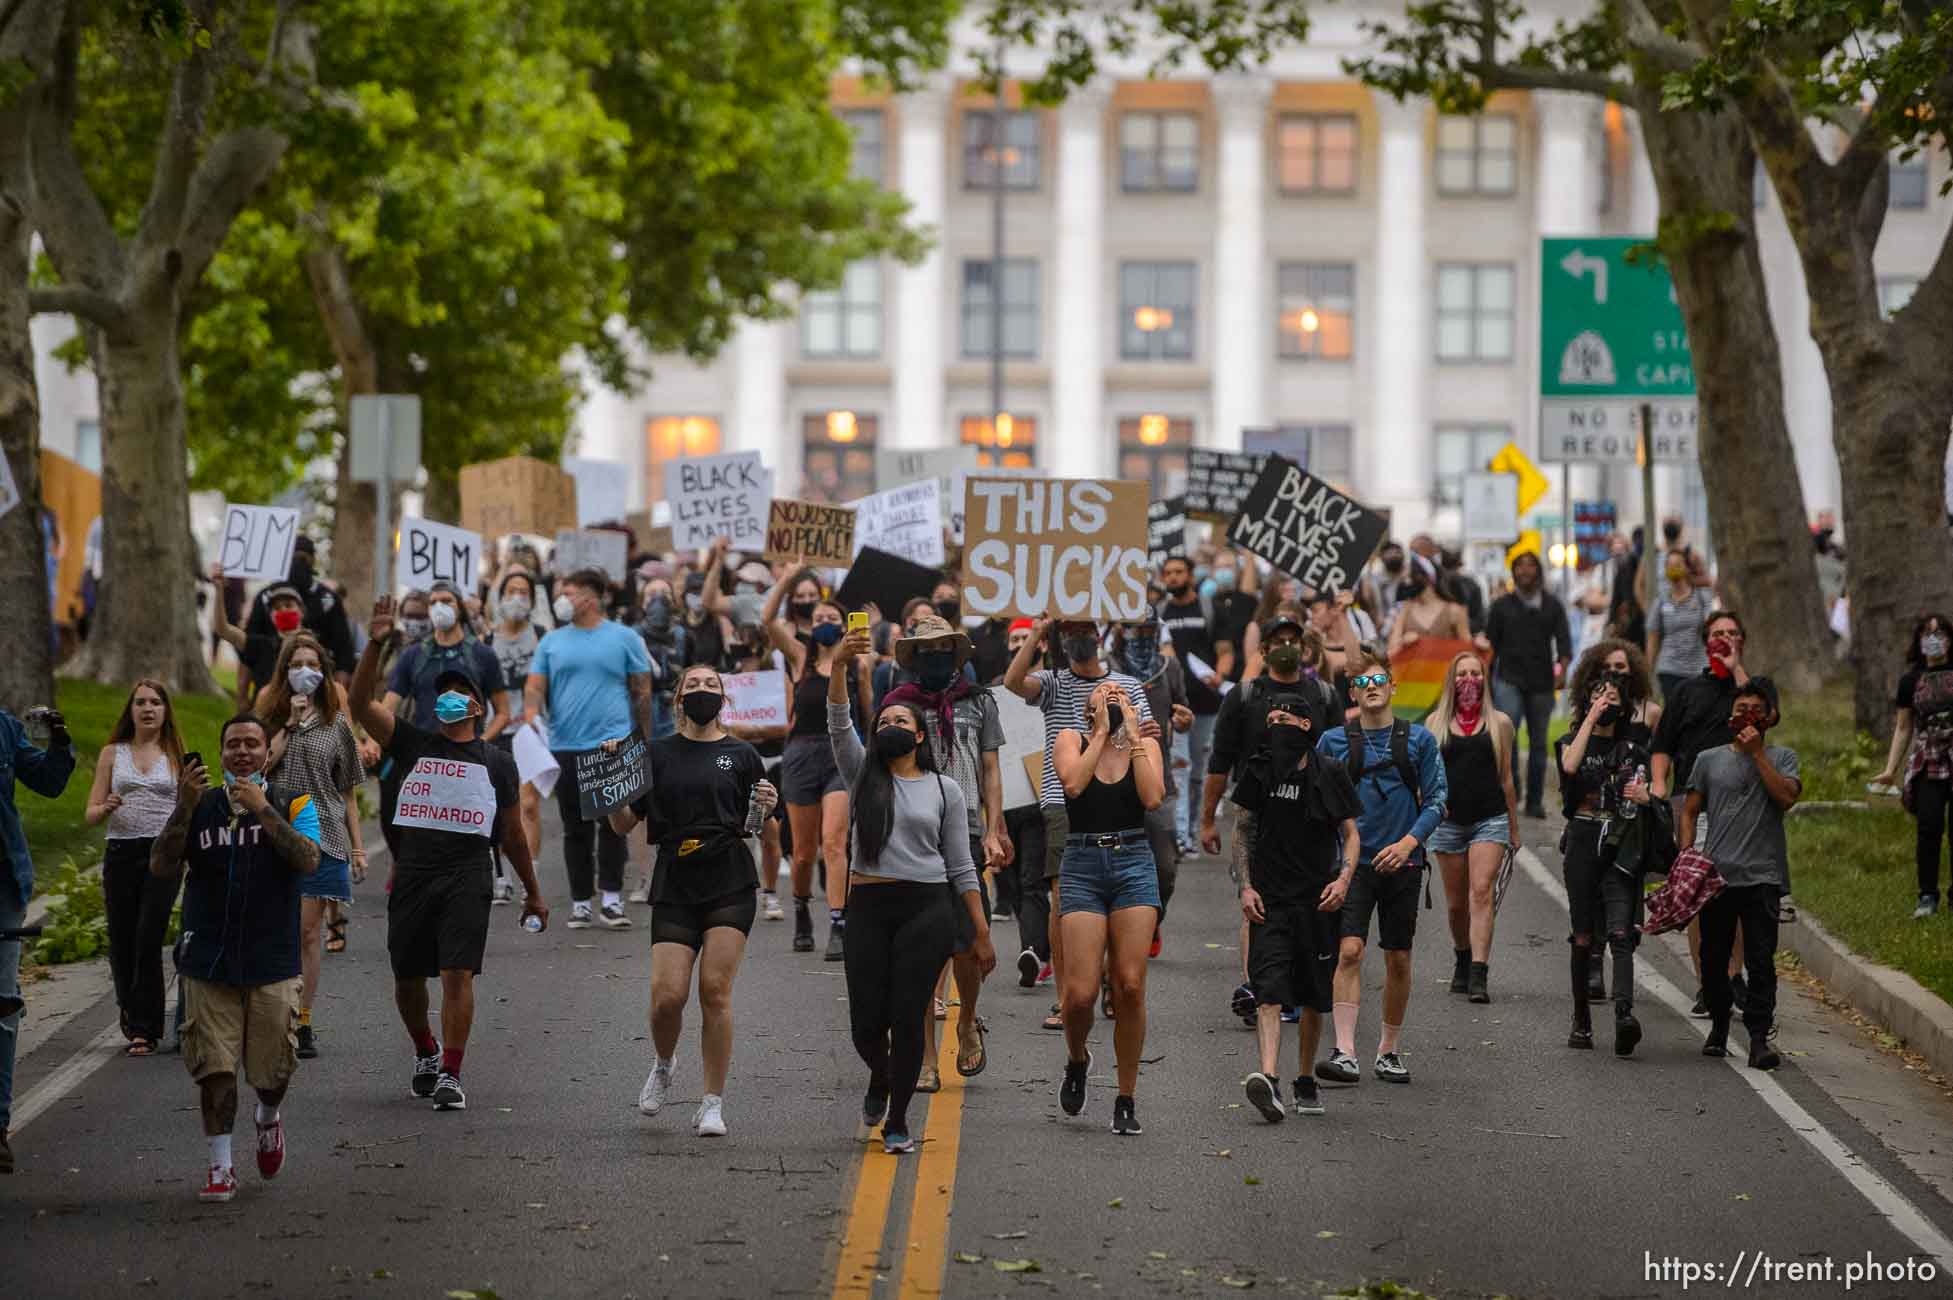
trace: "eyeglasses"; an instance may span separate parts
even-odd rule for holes
[[[1391,678],[1387,672],[1351,677],[1350,682],[1353,687],[1360,689],[1376,686],[1380,687],[1390,684]]]

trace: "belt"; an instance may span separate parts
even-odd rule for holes
[[[1084,846],[1106,848],[1117,848],[1140,844],[1151,844],[1147,832],[1142,829],[1131,829],[1122,831],[1106,833],[1082,832],[1067,834],[1066,846]]]

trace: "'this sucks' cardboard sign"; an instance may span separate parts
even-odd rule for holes
[[[966,487],[964,563],[961,578],[964,611],[988,617],[1043,616],[1099,622],[1133,620],[1145,614],[1148,568],[1147,483],[1119,480],[1000,479],[971,476]]]

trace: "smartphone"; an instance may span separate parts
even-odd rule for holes
[[[185,753],[183,757],[183,768],[187,771],[190,766],[194,764],[201,764],[203,760],[199,751],[192,750]]]
[[[869,629],[869,615],[864,611],[858,611],[848,614],[847,619],[847,630],[851,633],[859,631],[865,631]]]

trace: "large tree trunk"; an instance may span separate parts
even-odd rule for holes
[[[350,469],[350,406],[352,397],[379,393],[378,358],[360,310],[342,250],[328,240],[329,221],[319,219],[316,234],[322,242],[305,255],[305,265],[313,299],[339,364],[340,423],[347,436],[341,438],[335,465],[335,507],[332,540],[332,576],[341,583],[353,611],[367,610],[380,589],[391,589],[385,574],[375,575],[374,528],[378,494],[377,484],[352,480]]]
[[[1639,112],[1663,212],[1660,243],[1672,273],[1694,360],[1700,411],[1698,446],[1724,602],[1741,613],[1750,632],[1745,661],[1792,691],[1816,689],[1833,660],[1795,455],[1785,418],[1780,350],[1771,320],[1751,214],[1754,158],[1742,120],[1731,113],[1663,113],[1650,95]],[[1734,218],[1733,224],[1711,219],[1723,213]]]

